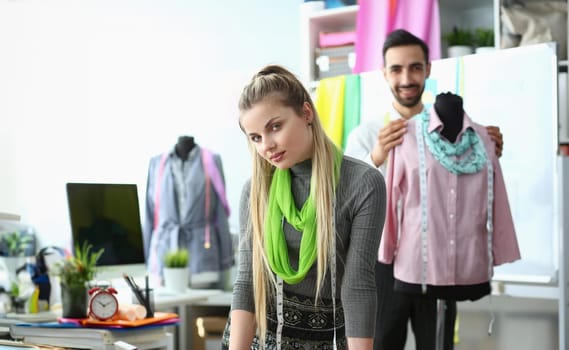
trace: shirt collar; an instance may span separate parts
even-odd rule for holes
[[[428,129],[429,133],[436,130],[439,132],[443,129],[443,124],[440,119],[433,105],[429,108],[430,115]],[[464,113],[463,118],[463,123],[462,128],[459,133],[458,136],[462,135],[467,128],[474,129],[474,125],[472,121],[465,111]]]
[[[201,148],[200,147],[197,143],[188,154],[188,160],[192,160],[201,152],[197,151]],[[176,147],[174,144],[174,146],[170,148],[169,155],[170,158],[179,159],[180,159],[177,154],[175,148]]]

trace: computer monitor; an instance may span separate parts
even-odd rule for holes
[[[104,252],[99,259],[96,280],[110,280],[121,279],[124,273],[137,277],[145,276],[146,270],[137,188],[135,184],[78,183],[67,183],[66,187],[72,235],[73,247],[81,245],[86,241],[92,245],[95,252],[104,247]]]

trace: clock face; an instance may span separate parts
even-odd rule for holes
[[[106,320],[112,318],[118,311],[118,302],[116,298],[110,293],[105,291],[95,293],[91,298],[90,303],[90,314],[95,318],[99,320]]]

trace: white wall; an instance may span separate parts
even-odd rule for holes
[[[222,154],[230,204],[233,210],[230,222],[234,229],[237,224],[237,210],[241,187],[249,174],[250,163],[244,137],[237,126],[237,99],[243,85],[258,68],[269,63],[279,63],[298,73],[299,61],[299,1],[261,0],[224,0],[218,1],[170,0],[0,0],[0,211],[21,214],[23,221],[35,227],[43,244],[70,245],[70,231],[65,190],[65,182],[137,183],[142,204],[144,197],[148,162],[151,157],[172,147],[180,135],[193,135],[198,143]]]

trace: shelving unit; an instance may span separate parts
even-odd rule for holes
[[[569,81],[568,74],[568,60],[559,61],[558,86],[559,100],[559,111],[558,109],[559,117],[559,144],[569,144],[569,121],[568,90]]]
[[[324,9],[324,2],[309,2],[301,4],[301,57],[300,76],[304,83],[309,87],[314,87],[316,79],[315,48],[318,46],[318,36],[320,32],[332,32],[354,30],[359,6],[355,5],[329,9]]]
[[[317,83],[315,56],[314,52],[318,44],[318,34],[322,32],[345,31],[355,29],[359,5],[354,5],[328,9],[324,9],[324,2],[315,1],[302,3],[300,7],[301,17],[300,21],[301,25],[301,62],[300,75],[304,83],[309,87],[314,87]],[[441,34],[451,31],[454,26],[473,29],[480,28],[494,28],[495,47],[499,49],[501,33],[500,12],[501,5],[510,2],[507,0],[439,0]],[[442,42],[442,55],[446,58],[446,44]],[[539,0],[523,0],[527,1],[541,1]]]
[[[315,49],[318,45],[318,33],[323,32],[346,31],[355,29],[359,5],[354,5],[328,9],[324,9],[324,2],[304,2],[300,7],[301,17],[301,62],[300,75],[304,83],[309,87],[314,87],[317,83],[315,56]],[[499,19],[498,12],[500,7],[497,0],[441,0],[439,5],[441,16],[441,34],[451,30],[453,26],[458,25],[474,28],[480,27],[499,28],[499,22],[494,19]],[[500,37],[496,32],[495,38]]]

